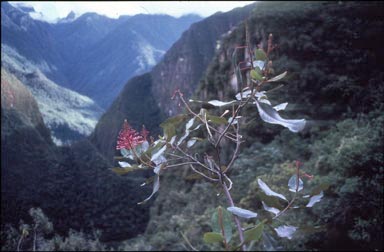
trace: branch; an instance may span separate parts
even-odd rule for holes
[[[246,251],[246,246],[244,243],[244,236],[242,228],[239,220],[237,216],[235,215],[233,215],[237,228],[239,234],[240,242],[240,243],[244,245],[242,245],[242,250],[245,251]],[[230,207],[234,207],[234,204],[232,198],[228,189],[225,183],[222,183],[222,186],[226,196],[229,203]]]
[[[236,146],[233,154],[231,159],[229,163],[224,171],[225,174],[232,166],[235,160],[237,159],[240,149],[241,142],[239,132],[240,127],[241,126],[237,125],[236,130],[236,138],[237,136]]]
[[[213,182],[217,182],[219,180],[214,178],[209,177],[203,173],[199,171],[195,168],[194,168],[192,164],[190,166],[194,172],[195,172],[209,180]]]

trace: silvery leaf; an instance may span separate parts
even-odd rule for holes
[[[258,100],[259,102],[267,104],[271,106],[271,104],[269,100],[263,97],[264,98],[259,98]]]
[[[286,225],[282,226],[277,227],[279,228],[274,228],[280,238],[281,237],[291,239],[294,233],[296,232],[297,228],[297,227]]]
[[[238,119],[242,118],[240,117],[242,116],[236,116],[231,125],[234,125],[238,123]],[[233,117],[229,117],[228,122],[229,123],[232,121]]]
[[[166,145],[164,145],[161,149],[154,154],[152,155],[151,160],[151,161],[155,161],[157,159],[163,154],[166,149]]]
[[[263,200],[262,203],[265,210],[275,214],[275,215],[279,215],[277,214],[281,211],[279,209],[272,207],[268,207],[264,202]]]
[[[258,178],[258,184],[261,190],[262,189],[263,191],[266,195],[278,197],[286,201],[289,201],[281,194],[279,194],[271,190],[262,180]]]
[[[180,145],[189,135],[190,131],[188,129],[184,132],[186,133],[181,137],[177,143],[177,145]]]
[[[232,104],[236,102],[237,101],[224,102],[217,100],[210,100],[212,101],[208,101],[208,103],[214,106],[219,107],[220,107]]]
[[[265,61],[260,60],[256,60],[254,61],[253,62],[253,66],[258,67],[261,69],[263,69],[265,64]]]
[[[281,104],[280,104],[273,107],[276,111],[285,110],[286,106],[287,108],[288,103],[286,102]]]
[[[256,101],[257,109],[258,107],[259,114],[262,120],[268,123],[274,124],[278,124],[288,128],[290,131],[294,132],[298,132],[304,129],[306,123],[305,119],[295,120],[291,120],[283,119],[271,105],[264,103]]]
[[[268,80],[267,82],[273,82],[278,81],[285,77],[287,73],[287,71],[283,72],[283,73]]]
[[[249,218],[253,218],[257,217],[257,213],[253,212],[249,210],[244,209],[237,207],[228,207],[227,210],[237,216],[249,219]]]
[[[150,196],[141,202],[137,203],[140,204],[142,204],[149,200],[150,199],[151,199],[154,194],[158,191],[160,186],[159,175],[155,175],[154,181],[153,190]]]
[[[299,179],[299,183],[298,188],[297,187],[297,175],[292,175],[288,182],[288,184],[289,190],[293,192],[296,192],[296,188],[297,188],[297,191],[301,191],[303,188],[303,182],[300,177]]]
[[[235,95],[237,96],[235,96],[237,100],[241,100],[242,98],[246,98],[251,94],[251,90],[246,90],[245,92],[244,90],[241,94],[241,92],[237,94]]]
[[[322,190],[320,193],[320,194],[312,196],[310,199],[309,203],[305,206],[308,207],[312,207],[315,203],[319,202],[322,198],[324,195]]]
[[[190,129],[193,125],[195,118],[194,116],[193,118],[192,118],[187,122],[186,126],[186,130]]]
[[[173,143],[174,143],[176,139],[176,135],[174,136],[173,136],[169,142],[169,144],[173,145]]]
[[[120,166],[124,168],[128,167],[132,167],[131,166],[129,163],[122,161],[121,163],[120,161],[118,162]]]
[[[196,139],[192,139],[187,142],[187,147],[189,148],[193,146],[196,142],[197,140]]]

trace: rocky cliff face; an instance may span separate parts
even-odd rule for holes
[[[242,8],[238,8],[226,13],[218,13],[200,22],[193,24],[188,31],[183,34],[182,36],[167,53],[162,61],[156,65],[151,73],[153,77],[154,83],[152,87],[153,93],[156,94],[154,97],[160,109],[168,116],[175,115],[178,111],[178,107],[176,103],[170,99],[175,90],[180,89],[189,99],[195,91],[208,65],[213,58],[218,41],[228,32],[235,28],[238,24],[249,16],[255,5],[249,5]]]

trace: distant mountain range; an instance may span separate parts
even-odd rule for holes
[[[94,13],[86,13],[75,19],[71,14],[60,22],[53,24],[33,19],[29,15],[25,10],[14,7],[7,2],[3,2],[1,10],[1,39],[2,43],[14,48],[17,52],[35,64],[51,80],[61,86],[66,87],[89,97],[94,100],[104,109],[108,108],[128,79],[137,74],[143,73],[152,68],[169,48],[192,23],[202,19],[196,15],[188,15],[177,18],[166,15],[148,15],[122,16],[118,19],[114,19]]]
[[[114,100],[128,79],[151,69],[161,58],[165,52],[190,24],[202,18],[196,15],[189,15],[178,18],[165,15],[148,15],[122,16],[118,19],[113,19],[94,13],[86,13],[77,18],[73,13],[69,13],[67,17],[53,24],[33,19],[29,14],[34,12],[33,8],[22,6],[15,7],[6,2],[1,2],[1,25],[2,65],[11,72],[17,75],[32,92],[36,99],[45,122],[51,131],[52,136],[57,144],[67,143],[90,134],[101,114]]]

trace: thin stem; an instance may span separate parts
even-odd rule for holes
[[[178,146],[176,146],[177,150],[179,150],[182,154],[186,156],[190,159],[196,163],[200,166],[212,172],[214,170],[212,170],[208,167],[206,166],[198,160],[192,156],[188,153],[184,151]]]
[[[240,141],[239,128],[240,128],[239,125],[237,125],[236,130],[236,134],[237,138],[236,145],[234,152],[230,161],[228,165],[227,164],[227,168],[224,171],[225,174],[232,166],[234,162],[238,156],[238,154],[240,150],[241,140]]]
[[[282,214],[288,210],[296,199],[297,194],[296,192],[293,198],[289,203],[286,208],[285,208],[281,211],[274,217],[271,219],[275,219],[282,215]]]
[[[183,163],[173,164],[171,165],[167,165],[166,168],[170,168],[184,165],[197,164],[199,163],[193,162],[184,162]]]
[[[33,247],[33,251],[36,251],[36,234],[37,224],[34,228],[34,234]]]
[[[192,245],[187,238],[182,232],[180,232],[182,236],[189,246],[190,246],[193,251],[199,251],[194,247]]]
[[[272,218],[274,219],[278,218],[280,216],[290,208],[293,203],[296,199],[299,186],[299,181],[300,169],[298,163],[296,166],[296,184],[295,193],[293,198],[289,203],[286,208],[285,208],[281,211],[274,217]]]
[[[222,219],[223,217],[221,208],[219,208],[219,218],[218,218],[222,234],[223,238],[224,238],[223,240],[225,247],[226,251],[229,251],[229,247],[225,237],[225,232]]]
[[[24,233],[23,232],[18,242],[17,249],[17,251],[21,251],[20,250],[21,243],[24,237]]]
[[[194,169],[193,165],[190,165],[190,166],[194,172],[198,173],[199,174],[205,178],[213,182],[217,182],[219,180],[214,178],[209,177],[203,173],[199,171],[195,168]]]
[[[241,245],[242,243],[242,250],[245,251],[247,249],[245,244],[243,244],[244,242],[244,236],[240,221],[237,216],[233,215],[237,228],[239,235]],[[234,204],[230,193],[225,183],[222,183],[222,186],[229,204],[232,207],[234,207]]]

